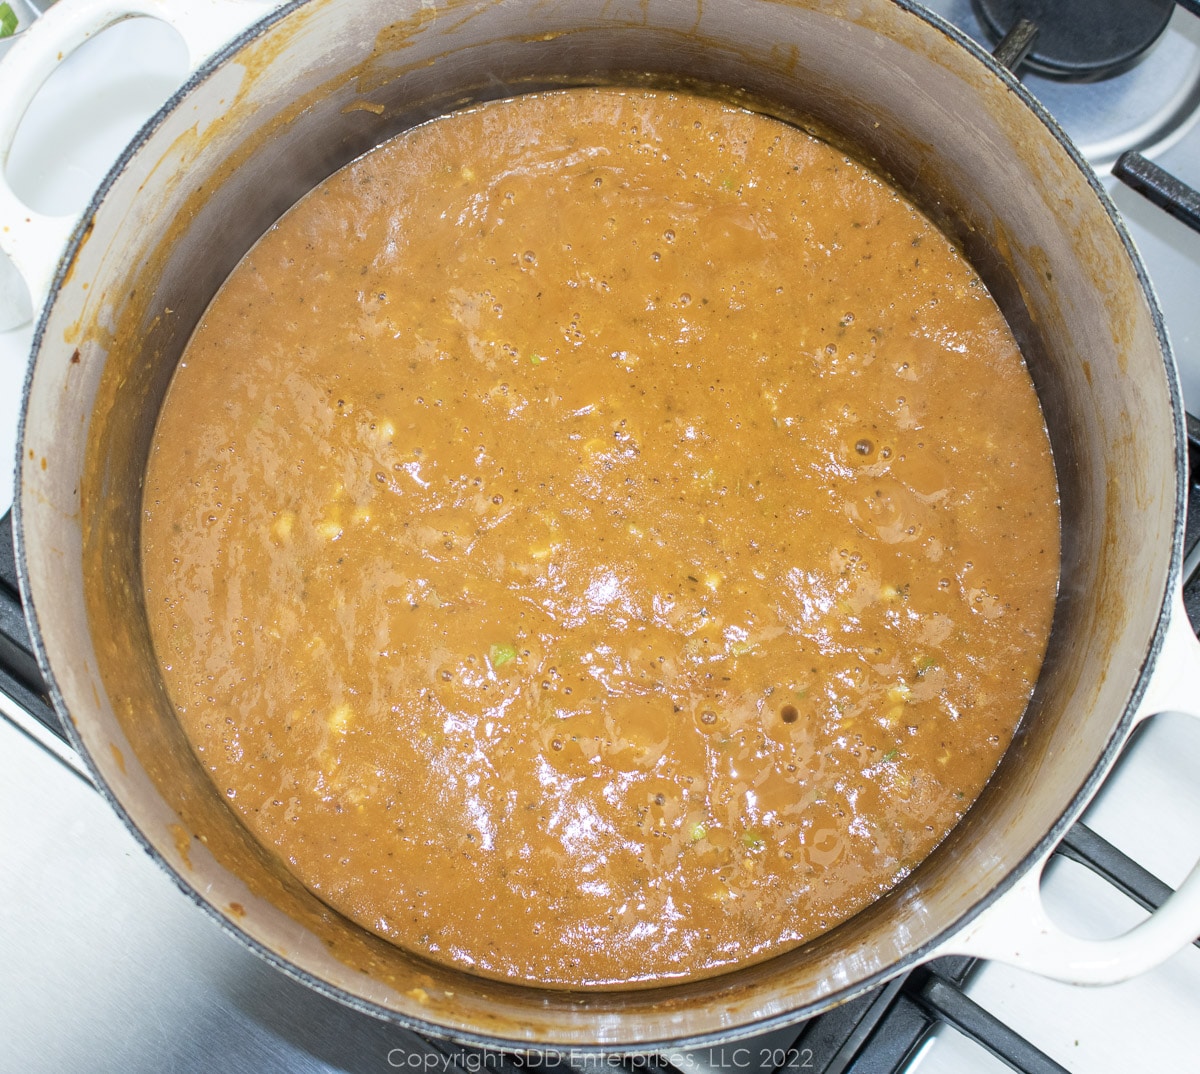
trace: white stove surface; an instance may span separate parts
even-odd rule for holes
[[[145,855],[84,778],[22,730],[15,723],[0,719],[0,1012],[0,1071],[383,1071],[406,1067],[407,1034],[321,998],[254,957],[197,909]],[[160,23],[136,19],[108,30],[67,60],[33,105],[8,164],[9,179],[34,209],[61,213],[79,209],[123,144],[182,80],[186,55],[175,34]],[[1076,1074],[1200,1070],[1195,1041],[1200,1024],[1200,950],[1190,946],[1156,970],[1118,987],[1086,989],[1056,984],[994,963],[977,970],[967,990],[975,1000]],[[1175,88],[1154,120],[1113,99],[1120,86],[1062,86],[1031,78],[1027,82],[1103,170],[1120,148],[1137,147],[1193,186],[1200,186],[1200,21],[1179,12],[1152,60],[1119,79],[1150,100],[1168,77]],[[1138,739],[1091,806],[1086,823],[1169,884],[1177,884],[1200,854],[1200,723],[1170,713],[1155,720]],[[1190,410],[1200,414],[1200,237],[1109,180],[1111,190],[1148,264],[1167,316]],[[1078,865],[1058,861],[1049,871],[1044,888],[1053,916],[1065,927],[1091,937],[1117,934],[1139,919],[1142,911]],[[32,334],[30,325],[0,335],[0,458],[13,458],[20,391]],[[982,1074],[1009,1068],[951,1029],[935,1033],[909,1065],[923,1074]],[[977,29],[967,0],[944,0],[931,6],[971,32]],[[11,502],[12,474],[0,470],[0,507]],[[1115,134],[1103,130],[1105,112],[1119,116]],[[731,1051],[725,1064],[735,1073],[740,1065]],[[0,711],[16,708],[0,694]]]

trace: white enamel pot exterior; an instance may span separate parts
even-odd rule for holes
[[[89,35],[131,12],[155,15],[176,25],[191,47],[196,74],[138,136],[78,222],[37,217],[0,182],[0,240],[30,284],[40,314],[23,412],[16,529],[29,624],[55,701],[101,789],[143,843],[200,905],[279,967],[353,1006],[435,1033],[479,1043],[647,1050],[658,1044],[725,1041],[816,1013],[937,954],[982,953],[1074,981],[1112,981],[1160,961],[1200,932],[1200,874],[1194,873],[1166,906],[1127,936],[1099,944],[1061,935],[1042,913],[1036,882],[1048,853],[1089,798],[1138,720],[1163,709],[1200,710],[1200,659],[1179,598],[1185,449],[1181,396],[1158,309],[1128,238],[1094,176],[1011,76],[955,31],[894,0],[617,0],[601,5],[585,0],[312,0],[274,10],[241,0],[63,0],[29,31],[0,65],[0,150],[8,147],[24,104],[57,61]],[[370,936],[321,905],[248,837],[182,743],[156,668],[141,604],[137,548],[141,478],[155,416],[182,347],[214,291],[250,244],[300,195],[348,160],[409,125],[469,101],[545,86],[644,79],[730,86],[763,109],[810,117],[862,159],[886,173],[960,244],[997,297],[1022,345],[1046,412],[1063,495],[1064,572],[1050,651],[1028,715],[994,779],[960,825],[912,875],[876,904],[799,950],[710,980],[651,988],[566,992],[499,984],[433,965]]]

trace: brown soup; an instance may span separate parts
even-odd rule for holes
[[[432,958],[492,976],[570,987],[701,976],[785,950],[832,927],[890,889],[935,847],[979,794],[1013,735],[1040,668],[1056,593],[1059,536],[1055,476],[1038,400],[1008,327],[977,275],[943,236],[890,185],[828,145],[786,124],[694,95],[595,88],[527,96],[466,110],[408,132],[337,173],[293,208],[248,254],[208,309],[182,360],[159,421],[144,493],[143,574],[153,638],[180,721],[232,811],[320,897],[370,930]]]

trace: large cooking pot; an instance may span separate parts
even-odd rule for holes
[[[29,212],[0,181],[0,242],[26,276],[40,311],[22,418],[16,527],[22,588],[45,680],[99,786],[147,849],[203,908],[279,967],[353,1007],[470,1042],[648,1049],[652,1044],[725,1040],[816,1013],[926,959],[952,952],[1002,958],[1065,979],[1095,983],[1139,972],[1200,934],[1200,871],[1149,921],[1114,941],[1090,942],[1060,934],[1042,912],[1036,881],[1054,844],[1088,800],[1138,720],[1166,708],[1200,708],[1200,657],[1179,597],[1185,448],[1181,395],[1159,312],[1132,244],[1093,174],[1019,84],[977,46],[907,2],[887,0],[609,0],[400,0],[310,0],[274,9],[235,0],[65,0],[15,46],[0,69],[0,147],[7,147],[24,106],[55,62],[90,34],[132,12],[159,16],[177,27],[191,47],[196,73],[128,148],[79,221],[54,221]],[[1027,716],[986,792],[941,846],[888,896],[799,950],[707,980],[666,986],[570,992],[496,983],[426,962],[363,931],[314,898],[247,835],[183,743],[151,651],[138,577],[141,480],[154,420],[183,346],[214,291],[253,241],[306,190],[370,146],[419,121],[470,101],[544,86],[646,78],[726,85],[759,108],[806,118],[895,182],[965,250],[1003,308],[1024,350],[1045,411],[1060,479],[1064,525],[1062,583],[1048,656]]]

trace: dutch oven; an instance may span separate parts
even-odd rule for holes
[[[1064,980],[1099,983],[1141,972],[1200,934],[1200,871],[1147,922],[1109,942],[1067,937],[1046,919],[1037,883],[1048,854],[1095,790],[1138,721],[1164,709],[1200,710],[1200,654],[1179,598],[1186,444],[1181,393],[1159,310],[1135,249],[1098,181],[1055,125],[1010,73],[958,32],[905,0],[405,0],[301,0],[273,9],[243,0],[65,0],[22,37],[0,66],[0,147],[6,152],[25,106],[56,63],[89,36],[127,15],[155,15],[179,29],[191,52],[194,74],[128,147],[78,221],[49,220],[27,210],[0,180],[0,243],[26,277],[39,313],[21,420],[15,524],[20,579],[33,639],[53,700],[102,792],[145,847],[204,910],[281,969],[351,1006],[435,1034],[493,1046],[651,1049],[654,1045],[716,1043],[815,1014],[923,961],[952,952],[1000,958]],[[149,641],[138,573],[141,480],[156,416],[182,348],[214,292],[247,249],[300,196],[342,165],[406,127],[470,102],[546,87],[616,82],[705,84],[784,117],[803,116],[899,187],[959,245],[996,297],[1022,347],[1046,416],[1062,492],[1062,583],[1046,663],[1018,734],[981,798],[944,842],[894,890],[837,928],[789,953],[709,979],[657,987],[568,991],[497,983],[427,962],[366,932],[320,903],[248,836],[194,759],[174,719]]]

